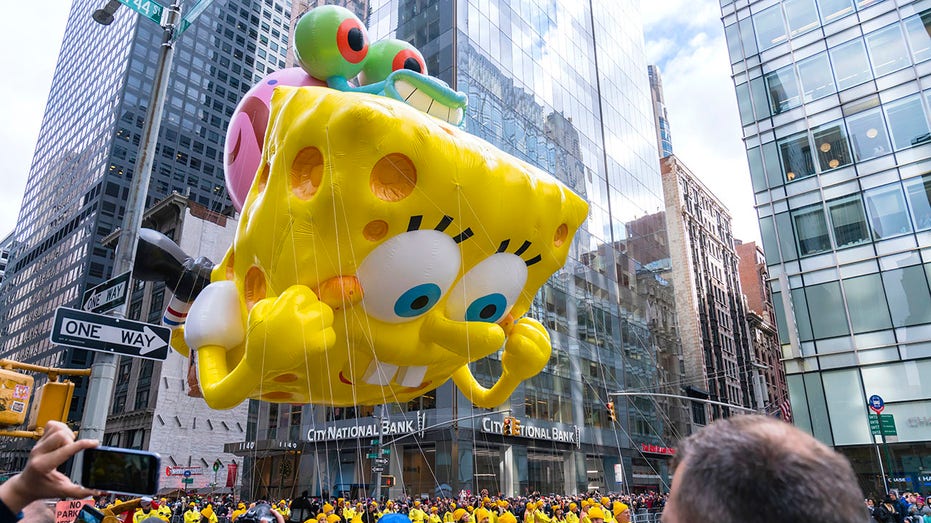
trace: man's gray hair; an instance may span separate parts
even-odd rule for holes
[[[778,523],[810,521],[821,523],[856,523],[869,521],[869,515],[863,501],[863,495],[849,461],[811,436],[782,421],[770,417],[754,415],[742,415],[716,421],[679,443],[674,464],[680,467],[675,476],[670,502],[676,515],[684,523]]]

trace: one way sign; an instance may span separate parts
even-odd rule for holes
[[[50,337],[53,343],[92,350],[157,360],[166,360],[171,331],[165,327],[62,307],[56,310],[55,320]]]

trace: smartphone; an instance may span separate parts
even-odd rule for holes
[[[100,511],[91,505],[85,503],[82,507],[73,523],[102,523],[104,519],[105,515]]]
[[[159,487],[160,457],[157,453],[130,449],[101,446],[83,451],[81,483],[84,487],[111,493],[138,496],[156,496]]]

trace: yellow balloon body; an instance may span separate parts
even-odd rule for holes
[[[536,292],[565,262],[573,236],[587,215],[587,203],[550,175],[453,126],[389,98],[314,87],[276,89],[260,169],[245,203],[234,243],[214,271],[211,286],[233,281],[243,335],[241,342],[196,343],[200,384],[206,402],[215,408],[230,408],[248,397],[273,402],[324,404],[338,406],[408,401],[453,379],[466,396],[479,406],[492,407],[503,403],[521,381],[541,372],[552,351],[546,328],[525,315]],[[502,373],[491,387],[482,387],[474,378],[467,364],[502,350]]]

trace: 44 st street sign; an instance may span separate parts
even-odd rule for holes
[[[152,0],[119,0],[119,2],[127,6],[135,11],[158,24],[161,24],[163,14],[165,7],[156,1]]]
[[[108,352],[135,357],[164,361],[167,357],[171,330],[165,327],[67,308],[59,307],[56,311],[54,322],[50,337],[53,343],[103,352]]]

